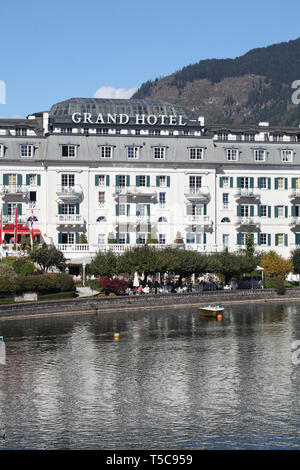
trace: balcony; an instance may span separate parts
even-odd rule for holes
[[[151,198],[152,199],[156,199],[157,197],[157,189],[156,187],[140,186],[115,186],[114,190],[113,195],[116,198],[120,196],[129,196],[133,198],[134,199],[139,196],[146,196]]]
[[[245,226],[249,227],[250,226],[254,226],[255,228],[259,227],[261,223],[260,218],[256,217],[237,217],[235,220],[235,225],[240,226]]]
[[[184,192],[184,193],[188,200],[193,201],[205,201],[209,199],[209,191],[208,187],[185,187]]]
[[[259,191],[257,189],[251,188],[238,188],[236,191],[235,196],[237,199],[242,198],[249,198],[260,199],[261,196]]]
[[[1,188],[1,194],[4,195],[15,195],[13,196],[19,195],[25,197],[27,194],[28,193],[28,189],[26,185],[17,185],[12,184],[14,185],[2,185]]]
[[[82,215],[72,214],[60,214],[58,215],[57,216],[57,224],[67,226],[67,225],[76,226],[80,226],[84,225],[84,219]]]
[[[185,223],[188,225],[204,226],[209,227],[212,225],[212,221],[210,217],[206,215],[189,215],[185,217]]]
[[[118,216],[114,221],[114,225],[116,226],[130,224],[134,226],[135,227],[139,225],[147,225],[155,222],[155,218],[152,216],[127,216],[123,215],[125,216]]]
[[[15,224],[15,215],[3,215],[3,224]],[[26,217],[23,215],[21,216],[17,216],[17,222],[20,224],[27,224],[27,221],[28,217]]]
[[[90,245],[88,244],[59,244],[55,246],[57,247],[57,249],[63,252],[70,252],[72,253],[77,252],[81,253],[84,252],[84,253],[92,251]]]
[[[292,199],[299,199],[300,197],[300,189],[293,189],[289,194],[289,198]]]
[[[299,226],[300,224],[300,216],[296,217],[298,216],[293,216],[295,217],[291,217],[289,221],[289,226],[296,227],[294,226]]]
[[[72,186],[68,186],[58,185],[56,190],[56,194],[62,199],[67,200],[75,200],[81,197],[82,195],[82,187],[79,185]]]

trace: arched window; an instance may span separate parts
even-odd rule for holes
[[[230,223],[230,219],[228,217],[224,217],[221,221],[221,223]]]
[[[167,222],[167,218],[165,217],[159,217],[158,222]]]
[[[34,222],[38,222],[38,218],[35,216],[33,216],[33,220]],[[27,220],[27,222],[31,222],[31,218],[30,216]]]
[[[97,218],[97,222],[106,222],[107,220],[105,216],[100,216]]]

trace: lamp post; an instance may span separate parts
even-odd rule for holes
[[[85,286],[85,274],[86,266],[86,262],[84,262],[82,263],[83,273],[83,286]]]

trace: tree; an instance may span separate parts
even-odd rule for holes
[[[95,257],[91,262],[89,266],[89,272],[96,275],[101,276],[105,276],[110,277],[117,274],[117,256],[111,250],[106,252],[98,252]]]
[[[300,248],[295,248],[291,253],[291,260],[293,264],[294,268],[294,273],[299,275],[300,273]],[[300,284],[300,275],[299,277],[299,286]]]
[[[62,252],[54,248],[49,248],[45,243],[43,246],[35,251],[31,251],[29,255],[31,260],[36,263],[41,267],[43,271],[47,272],[51,268],[55,267],[62,271],[66,268],[66,260]]]
[[[133,274],[137,271],[139,274],[144,273],[146,277],[149,274],[153,274],[159,271],[159,263],[158,250],[154,247],[146,245],[139,247],[134,247],[130,249],[125,251],[118,259],[117,265],[117,269],[118,273],[126,273]]]
[[[286,275],[294,270],[293,264],[291,260],[286,259],[274,251],[270,251],[263,255],[260,261],[260,265],[264,270],[265,275],[273,277],[278,277],[284,279]]]
[[[15,271],[12,266],[8,265],[9,264],[0,263],[0,275],[4,277],[10,282],[11,282],[17,278],[17,275]]]
[[[12,266],[14,270],[18,275],[23,276],[28,276],[33,274],[34,272],[34,265],[30,260],[23,258],[19,258],[14,262]]]
[[[209,257],[208,262],[208,268],[210,272],[214,272],[220,274],[224,276],[225,284],[227,285],[233,277],[239,277],[245,273],[251,273],[255,268],[257,264],[257,261],[255,257],[248,254],[239,252],[237,253],[230,253],[227,248],[223,252],[214,254]]]

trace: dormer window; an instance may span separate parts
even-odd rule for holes
[[[70,145],[62,145],[61,148],[61,156],[65,158],[76,158],[77,154],[77,147],[76,145],[72,145],[68,144]]]
[[[266,150],[260,149],[255,149],[254,152],[254,160],[258,162],[262,161],[263,162],[267,161],[266,160]]]
[[[16,136],[26,136],[27,134],[27,129],[25,128],[16,128]]]
[[[239,152],[238,149],[232,148],[228,148],[230,149],[226,149],[226,156],[228,161],[238,161],[239,156]]]
[[[23,144],[21,145],[20,146],[20,156],[23,157],[33,157],[34,149],[33,145]]]
[[[281,161],[285,163],[292,163],[293,161],[294,152],[291,150],[284,149],[286,150],[281,150]]]

